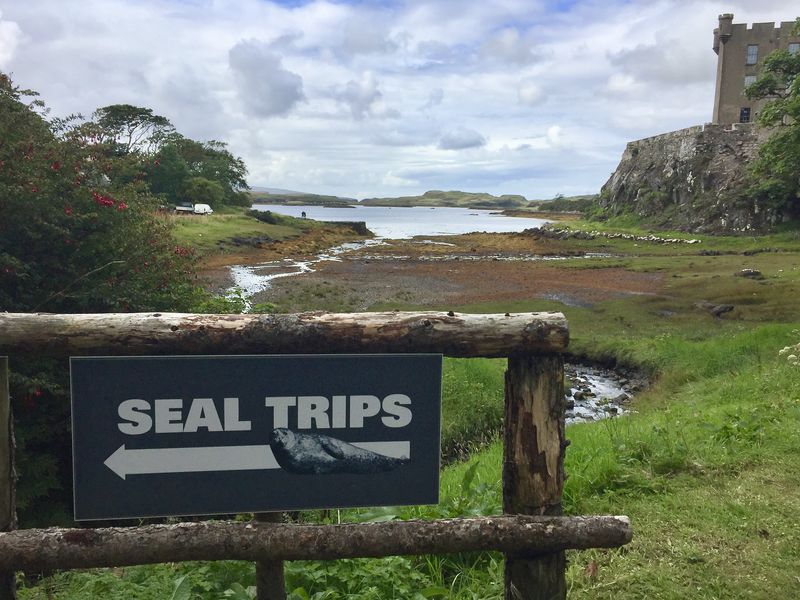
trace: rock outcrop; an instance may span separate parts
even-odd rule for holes
[[[607,215],[633,214],[649,224],[665,228],[699,232],[739,232],[767,230],[782,220],[781,214],[761,206],[743,193],[747,164],[756,157],[758,147],[769,133],[753,124],[728,126],[706,124],[631,142],[627,146],[619,165],[601,191],[600,203]]]

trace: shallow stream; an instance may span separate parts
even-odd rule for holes
[[[418,207],[414,209],[395,209],[394,213],[384,207],[383,212],[395,218],[402,213],[406,221],[383,223],[378,227],[368,220],[368,227],[380,235],[374,239],[340,244],[308,260],[285,259],[253,265],[238,265],[231,267],[232,287],[228,290],[229,294],[240,293],[249,305],[249,299],[268,288],[273,280],[315,272],[317,264],[324,261],[342,261],[352,251],[388,244],[388,239],[402,239],[414,236],[464,233],[480,229],[479,224],[496,216],[487,211],[467,211],[463,209],[440,209],[434,212]],[[565,370],[572,387],[567,392],[567,423],[593,421],[625,413],[627,403],[640,385],[615,372],[585,365],[566,365]],[[364,220],[364,209],[332,209],[317,207],[265,207],[258,207],[299,216],[301,212],[314,209],[314,217],[321,220]],[[541,261],[564,260],[576,257],[570,256],[544,256],[531,254],[512,256],[472,256],[454,255],[432,256],[420,260],[444,261],[451,260],[488,260]],[[491,221],[491,230],[500,231],[509,226],[508,231],[520,230],[520,223],[529,228],[529,219],[505,218]],[[402,260],[410,258],[400,255],[382,255],[359,255],[359,259],[372,261],[383,260]],[[460,220],[449,229],[442,222],[442,217],[452,217],[457,214]],[[420,244],[453,245],[446,242],[418,240]],[[580,258],[598,258],[608,256],[601,254],[586,254]],[[481,216],[476,221],[466,217]]]

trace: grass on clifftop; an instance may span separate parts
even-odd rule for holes
[[[199,254],[204,255],[220,251],[220,244],[234,238],[267,238],[273,240],[282,240],[298,235],[313,225],[312,221],[280,216],[279,220],[275,224],[265,223],[247,215],[245,208],[228,208],[210,215],[176,215],[170,217],[175,225],[174,235],[179,244],[194,248]]]

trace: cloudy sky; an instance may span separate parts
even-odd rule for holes
[[[0,0],[0,70],[10,74],[17,85],[39,91],[55,115],[88,114],[98,107],[119,102],[145,106],[170,119],[182,134],[198,140],[220,139],[248,163],[250,184],[356,197],[412,195],[432,188],[521,194],[533,199],[598,191],[616,165],[627,141],[711,120],[716,56],[711,49],[713,30],[720,12],[734,12],[736,22],[794,20],[791,3],[784,0],[475,0]]]

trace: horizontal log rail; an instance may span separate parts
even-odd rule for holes
[[[620,546],[630,542],[632,535],[629,519],[623,516],[543,517],[505,515],[492,517],[331,525],[301,525],[261,523],[200,522],[120,528],[76,529],[53,528],[20,530],[0,533],[0,570],[46,571],[56,569],[107,567],[196,560],[322,560],[496,550],[515,556],[530,556],[564,550]]]
[[[263,315],[219,315],[168,313],[72,314],[27,313],[0,313],[0,354],[32,353],[64,356],[82,354],[140,355],[145,354],[182,354],[373,353],[430,352],[455,357],[501,357],[521,353],[561,352],[566,349],[569,337],[566,319],[561,313],[474,314],[456,314],[452,312],[409,312],[341,313],[308,312],[293,314]]]

